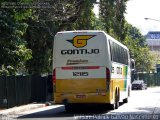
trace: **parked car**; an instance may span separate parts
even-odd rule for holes
[[[145,81],[142,80],[134,80],[132,83],[132,90],[143,90],[147,89],[147,84],[143,82]]]

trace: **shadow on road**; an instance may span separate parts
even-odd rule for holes
[[[58,117],[56,118],[63,117],[73,117],[79,115],[97,115],[102,114],[106,113],[105,114],[111,110],[107,110],[107,108],[103,106],[80,106],[76,107],[76,109],[72,112],[66,112],[64,106],[60,106],[60,107],[55,108],[47,110],[46,110],[39,112],[34,113],[26,115],[19,115],[21,116],[17,118],[19,119],[34,118],[54,118]]]
[[[148,106],[148,107],[143,108],[145,107],[141,107],[137,108],[138,110],[143,112],[144,113],[158,114],[160,113],[160,107],[158,106],[152,107]]]

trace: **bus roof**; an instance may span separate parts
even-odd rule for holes
[[[108,34],[107,35],[106,32],[99,30],[76,30],[74,31],[61,31],[56,34],[62,34],[66,33],[64,34],[69,33],[101,33],[105,34],[105,35],[108,39],[109,37],[110,39],[111,40],[124,48],[129,51],[129,49],[123,44],[117,40],[116,40],[111,36]]]

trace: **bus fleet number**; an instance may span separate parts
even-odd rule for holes
[[[88,76],[88,72],[73,72],[73,76]]]

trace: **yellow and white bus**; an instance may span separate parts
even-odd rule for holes
[[[107,34],[103,31],[95,31],[87,30],[85,31],[70,31],[58,32],[55,36],[54,42],[53,57],[53,74],[54,96],[54,100],[55,104],[64,104],[66,110],[70,110],[74,104],[80,104],[87,103],[96,104],[109,104],[113,109],[117,109],[119,105],[119,102],[128,102],[128,97],[130,96],[131,84],[131,61],[128,48]]]

